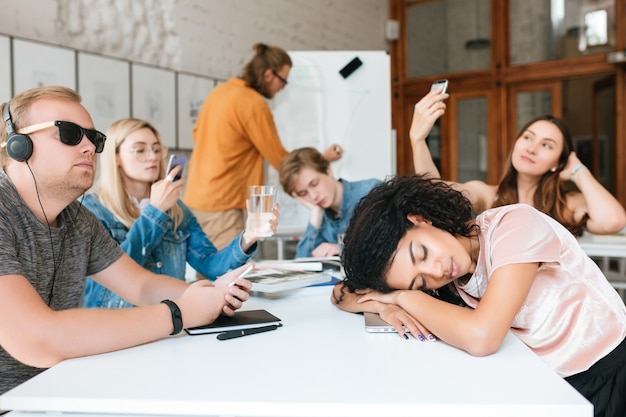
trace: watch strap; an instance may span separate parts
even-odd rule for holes
[[[168,299],[166,299],[161,301],[161,303],[165,304],[169,307],[171,314],[173,326],[173,331],[169,335],[175,335],[181,332],[183,328],[183,324],[182,315],[180,309],[176,303]]]

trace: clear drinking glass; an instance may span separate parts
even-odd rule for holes
[[[276,186],[257,185],[249,187],[250,216],[252,217],[251,231],[259,236],[264,237],[272,236],[272,232],[270,222],[273,218],[272,210],[276,202],[277,190]]]

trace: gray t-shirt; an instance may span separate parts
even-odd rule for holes
[[[58,215],[58,227],[50,228],[35,217],[20,196],[5,172],[0,168],[0,253],[0,280],[4,275],[15,274],[24,276],[38,292],[44,302],[54,310],[61,310],[79,307],[86,276],[92,275],[108,267],[121,257],[124,252],[110,236],[93,214],[76,200]],[[0,394],[12,388],[43,371],[44,369],[31,367],[21,363],[9,355],[4,349],[0,347]],[[0,320],[20,320],[19,317],[2,317]]]

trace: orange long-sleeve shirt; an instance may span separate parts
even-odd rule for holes
[[[246,85],[244,81],[238,78],[232,78],[227,82],[218,85],[207,97],[198,116],[193,132],[194,147],[190,160],[184,202],[191,208],[204,211],[222,211],[235,208],[245,209],[249,185],[260,185],[264,184],[263,160],[267,159],[274,168],[279,169],[280,163],[288,154],[280,140],[270,108],[262,95]]]

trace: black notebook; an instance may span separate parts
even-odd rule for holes
[[[280,324],[281,319],[266,311],[267,310],[259,310],[236,311],[234,316],[229,316],[221,315],[213,323],[206,325],[184,329],[190,335],[194,335],[218,333],[234,330],[241,330]]]

